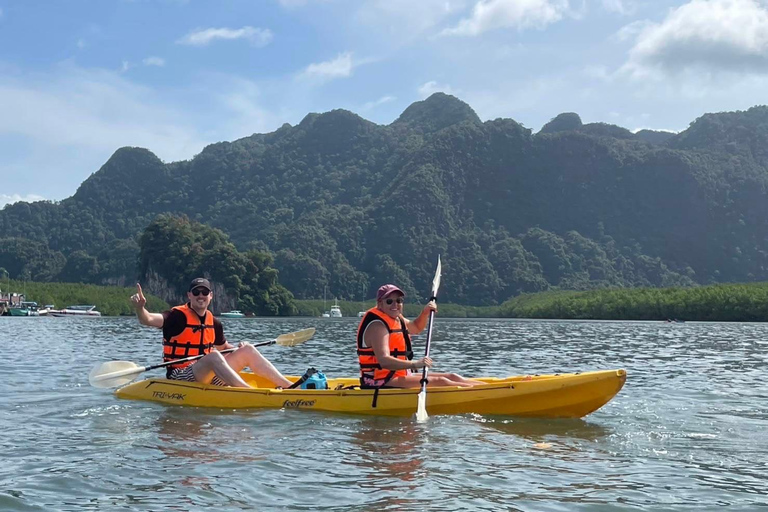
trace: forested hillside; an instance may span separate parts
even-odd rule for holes
[[[581,290],[611,286],[663,286],[768,280],[768,107],[702,116],[680,135],[646,130],[634,134],[625,128],[603,123],[583,124],[575,112],[558,115],[537,134],[509,118],[482,122],[467,104],[440,92],[407,108],[393,124],[382,127],[344,110],[308,115],[296,126],[285,125],[275,132],[211,145],[190,161],[164,163],[146,148],[121,148],[71,196],[60,202],[17,203],[0,210],[0,263],[14,279],[120,284],[130,283],[139,275],[139,237],[159,213],[180,214],[225,232],[238,251],[257,250],[271,255],[281,283],[298,298],[336,297],[353,300],[370,299],[382,282],[396,282],[415,298],[427,296],[437,254],[443,255],[442,300],[478,305],[497,304],[517,294],[558,288]]]

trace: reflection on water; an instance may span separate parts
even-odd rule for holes
[[[393,484],[398,487],[405,483],[412,482],[418,478],[423,462],[420,457],[420,447],[424,441],[424,433],[422,428],[410,420],[405,420],[385,418],[377,418],[366,422],[352,434],[351,441],[357,445],[361,455],[361,464],[371,471],[366,477],[372,484],[377,485],[382,481],[399,480]]]
[[[160,331],[139,326],[133,318],[19,320],[0,316],[0,333],[13,342],[13,350],[0,351],[0,364],[6,370],[0,386],[4,406],[1,421],[0,510],[387,510],[534,510],[557,511],[630,510],[694,510],[725,506],[730,511],[752,511],[768,506],[768,442],[768,407],[765,375],[768,370],[768,324],[726,324],[639,322],[582,322],[437,319],[431,352],[438,370],[488,377],[626,367],[629,376],[623,390],[606,406],[583,420],[548,420],[473,416],[434,416],[424,425],[407,418],[377,418],[278,410],[225,410],[188,408],[119,400],[106,390],[89,387],[86,376],[95,363],[116,358],[149,365],[161,361]],[[316,326],[317,334],[303,346],[264,348],[264,353],[285,373],[300,374],[311,365],[334,377],[355,375],[354,335],[357,318],[326,322],[311,317],[224,322],[229,340],[265,341],[287,332]],[[423,350],[424,336],[415,338],[415,352]],[[159,369],[146,376],[163,375]]]
[[[611,429],[607,427],[580,419],[544,419],[530,418],[488,419],[478,415],[474,418],[485,427],[522,438],[534,443],[557,442],[561,439],[576,439],[586,441],[598,441],[611,435]]]

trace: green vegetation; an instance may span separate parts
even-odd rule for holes
[[[516,295],[557,290],[676,287],[768,280],[768,214],[768,107],[702,116],[681,134],[650,132],[633,134],[624,128],[603,123],[583,124],[577,113],[559,114],[537,134],[509,118],[482,122],[470,107],[452,96],[438,94],[409,106],[394,123],[382,127],[344,110],[308,115],[297,125],[209,146],[189,161],[164,163],[147,149],[122,147],[71,196],[59,202],[16,203],[0,210],[0,263],[15,280],[112,284],[150,279],[158,296],[174,303],[192,272],[208,273],[227,287],[216,294],[225,306],[267,314],[293,314],[290,292],[298,299],[320,299],[325,295],[347,301],[371,299],[379,285],[394,281],[415,299],[429,289],[437,254],[443,255],[443,302],[492,307]],[[168,215],[219,230],[215,235],[182,230],[174,249],[162,252],[169,226],[149,226]],[[166,282],[152,280],[157,271]]]
[[[9,290],[14,293],[26,293],[26,300],[37,302],[40,307],[53,303],[57,309],[62,309],[70,305],[83,304],[93,304],[102,315],[114,316],[119,315],[134,315],[134,310],[128,298],[135,292],[135,288],[129,287],[86,285],[78,283],[55,283],[25,282],[13,280],[7,281],[0,277],[0,288],[5,293]],[[147,294],[147,308],[151,311],[159,312],[169,308],[169,304],[155,296]]]
[[[572,291],[560,291],[521,295],[501,304],[499,316],[526,318],[627,320],[666,320],[671,319],[701,321],[768,321],[768,282],[743,284],[722,284],[691,288],[669,288],[609,289],[580,292]]]
[[[672,319],[692,321],[768,321],[768,283],[749,283],[745,284],[722,284],[691,288],[678,288],[603,289],[587,291],[550,291],[516,296],[499,306],[477,307],[445,303],[439,303],[439,316],[445,318],[494,318],[585,319],[608,320],[665,320]],[[131,287],[101,286],[66,283],[43,283],[0,280],[0,289],[22,293],[26,289],[27,300],[37,301],[39,305],[55,304],[59,309],[72,304],[94,304],[103,315],[133,315],[133,310],[127,298],[136,291]],[[323,300],[294,300],[290,315],[319,317],[323,313]],[[338,301],[344,317],[356,317],[359,311],[365,311],[374,306],[374,300],[364,301]],[[147,294],[148,310],[158,312],[168,309],[170,304],[155,296]],[[413,319],[422,311],[423,304],[405,303],[404,315]],[[326,302],[328,309],[333,302]]]
[[[186,216],[159,215],[146,229],[140,239],[140,271],[142,287],[170,302],[185,303],[188,283],[196,277],[205,276],[212,281],[214,296],[212,307],[215,313],[236,309],[262,316],[287,315],[296,314],[292,294],[277,282],[278,272],[273,268],[271,255],[254,249],[241,254],[222,231],[190,220]]]

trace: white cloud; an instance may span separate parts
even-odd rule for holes
[[[79,38],[76,43],[76,45],[78,48],[79,49],[83,49],[87,46],[87,42],[83,38]]]
[[[294,116],[288,113],[276,114],[263,106],[266,101],[260,86],[252,81],[235,76],[220,74],[215,74],[208,77],[210,89],[215,90],[216,108],[218,112],[226,111],[222,117],[221,124],[217,127],[216,136],[223,140],[234,140],[255,133],[264,133],[275,129]]]
[[[768,11],[759,0],[693,0],[671,11],[661,23],[650,24],[640,31],[635,44],[629,53],[629,58],[621,71],[635,78],[644,78],[696,73],[705,78],[722,73],[763,74],[768,72]]]
[[[164,67],[165,65],[165,60],[162,58],[154,56],[151,56],[146,58],[142,61],[145,66],[151,66]]]
[[[44,197],[34,194],[29,194],[23,196],[19,194],[0,194],[0,208],[2,208],[6,205],[15,203],[20,201],[29,202],[41,201],[45,199]]]
[[[366,2],[361,2],[355,17],[356,21],[367,26],[374,26],[400,41],[404,39],[412,39],[441,23],[447,17],[466,8],[467,0],[373,0]]]
[[[475,5],[470,17],[462,19],[455,27],[442,30],[442,35],[476,36],[488,31],[505,28],[516,28],[520,30],[531,27],[536,28],[543,28],[562,19],[569,7],[569,0],[480,0]]]
[[[604,8],[608,11],[617,13],[621,15],[628,16],[634,14],[638,9],[637,3],[631,0],[602,0],[602,4]]]
[[[324,80],[347,77],[351,76],[354,65],[351,52],[340,53],[335,59],[318,63],[313,63],[308,66],[300,73],[300,77],[306,79],[313,79]]]
[[[653,26],[653,23],[647,20],[636,20],[624,26],[615,33],[611,38],[616,41],[621,42],[634,41],[647,29]]]
[[[374,101],[367,102],[359,109],[362,111],[369,111],[379,106],[396,100],[396,97],[390,95],[386,95]]]
[[[442,92],[446,94],[455,95],[459,92],[454,90],[448,85],[439,84],[435,81],[430,81],[421,85],[418,89],[418,93],[420,97],[425,98],[437,92]]]
[[[273,38],[272,32],[268,29],[246,26],[239,29],[223,28],[212,28],[195,30],[176,41],[180,44],[196,46],[205,46],[218,39],[225,40],[231,40],[244,39],[248,41],[253,45],[257,47],[263,47],[270,43]]]

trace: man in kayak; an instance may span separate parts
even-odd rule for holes
[[[238,387],[252,387],[239,376],[238,372],[249,366],[253,372],[271,381],[277,386],[286,388],[292,385],[257,349],[247,342],[241,343],[238,349],[228,354],[223,354],[218,351],[234,348],[225,338],[221,322],[208,310],[213,294],[210,282],[204,278],[196,278],[191,282],[187,294],[188,302],[163,313],[150,313],[145,309],[146,301],[141,286],[137,282],[137,293],[130,297],[140,324],[163,329],[163,355],[166,362],[197,355],[206,354],[201,359],[168,366],[166,378],[174,380],[180,380]]]
[[[357,350],[361,372],[360,381],[363,388],[393,387],[398,388],[420,388],[422,375],[418,370],[433,364],[433,360],[429,356],[414,361],[410,339],[410,335],[422,332],[427,325],[430,312],[438,310],[435,301],[430,301],[415,320],[411,321],[405,318],[402,314],[405,293],[394,284],[385,284],[378,289],[376,306],[365,313],[358,327],[357,340]],[[465,378],[455,373],[430,373],[428,375],[428,386],[452,386],[469,387],[484,383]]]

